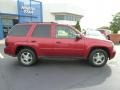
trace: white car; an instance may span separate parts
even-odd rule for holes
[[[106,36],[99,31],[95,30],[87,30],[86,29],[85,34],[86,37],[98,39],[107,40]]]

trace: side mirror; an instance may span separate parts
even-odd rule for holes
[[[80,39],[81,39],[81,35],[79,34],[77,34],[75,35],[77,40]]]
[[[110,35],[107,35],[106,37],[109,41],[110,39]]]

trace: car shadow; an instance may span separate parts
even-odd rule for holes
[[[27,90],[25,89],[34,90],[39,90],[37,89],[44,90],[66,90],[78,88],[83,88],[90,87],[94,86],[99,85],[105,82],[108,77],[110,77],[112,72],[110,66],[106,65],[103,67],[93,67],[87,64],[85,61],[81,60],[66,60],[68,59],[63,60],[45,59],[45,60],[43,59],[38,62],[38,64],[30,67],[26,67],[19,64],[16,60],[16,59],[7,64],[3,67],[7,67],[5,69],[4,75],[5,74],[7,78],[7,82],[9,82],[9,86],[13,88],[13,90]]]

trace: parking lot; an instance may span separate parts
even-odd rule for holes
[[[120,58],[119,60],[120,52],[120,46],[116,45],[115,47],[117,51],[116,57],[113,60],[109,61],[108,62],[106,66],[99,68],[92,67],[90,66],[85,62],[79,60],[67,59],[62,60],[54,59],[43,59],[39,61],[37,65],[29,67],[26,67],[19,65],[18,61],[17,63],[17,58],[15,58],[5,55],[3,52],[4,45],[0,45],[0,90],[120,90],[120,84],[119,86],[120,76]]]

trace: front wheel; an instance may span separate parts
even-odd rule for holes
[[[33,50],[29,49],[25,48],[27,49],[23,49],[19,51],[18,55],[18,59],[21,64],[25,66],[30,66],[34,64],[37,60],[35,53]]]
[[[96,49],[92,51],[89,56],[89,63],[93,66],[99,67],[103,66],[107,63],[108,57],[108,55],[106,51],[101,49]]]

